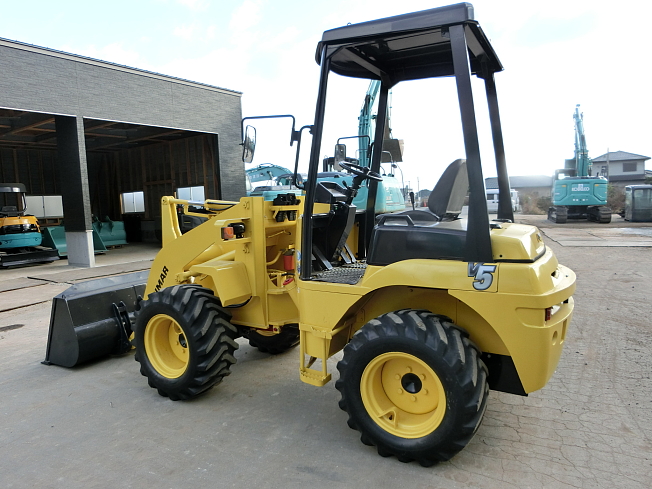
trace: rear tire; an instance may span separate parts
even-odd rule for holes
[[[427,311],[407,309],[383,315],[369,322],[358,331],[344,350],[343,359],[336,365],[341,375],[335,386],[341,393],[340,408],[349,414],[348,426],[361,432],[361,442],[376,446],[381,457],[393,455],[403,462],[417,460],[423,467],[448,460],[468,444],[478,428],[484,413],[488,396],[487,369],[481,359],[479,350],[468,338],[468,334],[445,317],[435,315]]]
[[[297,325],[286,325],[282,327],[280,332],[276,334],[265,331],[259,331],[252,328],[247,334],[250,346],[257,348],[259,351],[276,355],[284,352],[292,348],[298,344],[299,340],[299,331]]]
[[[162,395],[174,400],[188,399],[201,394],[222,381],[224,377],[230,374],[229,369],[236,361],[233,354],[239,345],[233,339],[237,337],[237,329],[229,322],[230,316],[221,306],[211,290],[195,285],[178,285],[150,294],[147,300],[142,302],[134,325],[135,359],[141,364],[140,373],[148,379],[148,384]]]

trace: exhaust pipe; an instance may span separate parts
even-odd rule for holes
[[[118,276],[86,281],[72,286],[53,298],[46,354],[43,364],[70,367],[109,355],[124,353],[130,350],[131,322],[138,304],[143,295],[149,272],[143,271]]]

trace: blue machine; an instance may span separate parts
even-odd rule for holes
[[[58,259],[57,251],[42,246],[42,237],[41,230],[36,217],[25,212],[26,204],[26,188],[24,184],[18,183],[0,183],[0,267],[4,268],[8,267],[25,265],[35,263],[47,263]]]
[[[246,194],[254,196],[262,196],[267,200],[274,200],[279,194],[302,193],[304,176],[296,172],[298,187],[294,185],[293,179],[295,172],[287,168],[269,163],[265,163],[245,171],[248,183],[252,187]],[[373,137],[375,115],[372,110],[380,87],[380,81],[372,80],[366,93],[363,105],[359,116],[358,135],[351,138],[358,139],[359,153],[357,158],[348,158],[344,156],[344,161],[366,168],[370,167],[370,142]],[[376,194],[375,210],[376,214],[405,210],[404,185],[391,173],[383,175]],[[355,175],[341,170],[334,157],[324,159],[323,172],[317,174],[317,182],[333,182],[343,187],[352,186]],[[383,148],[389,148],[384,154],[383,163],[390,163],[392,171],[396,166],[395,161],[402,161],[399,141],[391,138],[391,129],[387,126]],[[359,209],[365,209],[368,196],[368,181],[364,181],[352,203]],[[291,144],[299,139],[293,125]],[[263,181],[265,185],[255,185]]]
[[[548,211],[548,219],[556,223],[564,223],[569,219],[585,219],[601,223],[610,223],[612,210],[607,205],[607,190],[608,180],[601,176],[591,176],[592,161],[589,157],[583,125],[583,116],[579,111],[579,105],[577,105],[574,113],[575,129],[575,154],[574,158],[566,160],[564,169],[556,170],[551,196],[552,204]]]
[[[335,152],[341,152],[339,159],[346,162],[355,164],[364,168],[369,168],[371,164],[370,158],[371,152],[370,142],[374,137],[376,114],[372,111],[381,84],[380,80],[371,80],[360,112],[357,136],[339,139]],[[404,184],[403,186],[391,172],[382,176],[382,182],[378,183],[375,206],[375,213],[378,214],[405,210]],[[325,158],[323,165],[324,172],[318,174],[318,181],[331,180],[343,186],[351,186],[355,175],[349,173],[339,172],[338,157]],[[383,144],[383,151],[381,163],[389,163],[392,171],[396,166],[395,161],[402,161],[401,141],[391,138],[391,129],[389,125],[390,118],[388,115]],[[339,140],[356,138],[358,142],[358,159],[346,157],[344,145],[339,144]],[[369,180],[365,180],[352,203],[359,209],[366,208]]]

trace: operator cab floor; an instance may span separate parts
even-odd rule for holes
[[[366,271],[367,265],[365,261],[358,261],[358,262],[341,266],[334,267],[330,270],[326,270],[314,273],[312,278],[316,281],[354,285],[358,283]]]

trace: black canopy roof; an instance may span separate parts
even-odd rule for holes
[[[0,183],[0,193],[26,193],[26,186],[21,183]]]
[[[407,80],[454,75],[451,46],[448,28],[453,25],[464,25],[472,73],[481,76],[485,73],[501,72],[503,68],[487,37],[473,18],[473,6],[467,2],[453,5],[416,12],[342,27],[326,31],[318,45],[316,56],[317,63],[321,64],[322,50],[326,46],[326,56],[331,58],[330,70],[344,76],[371,79],[383,79],[391,85]]]

